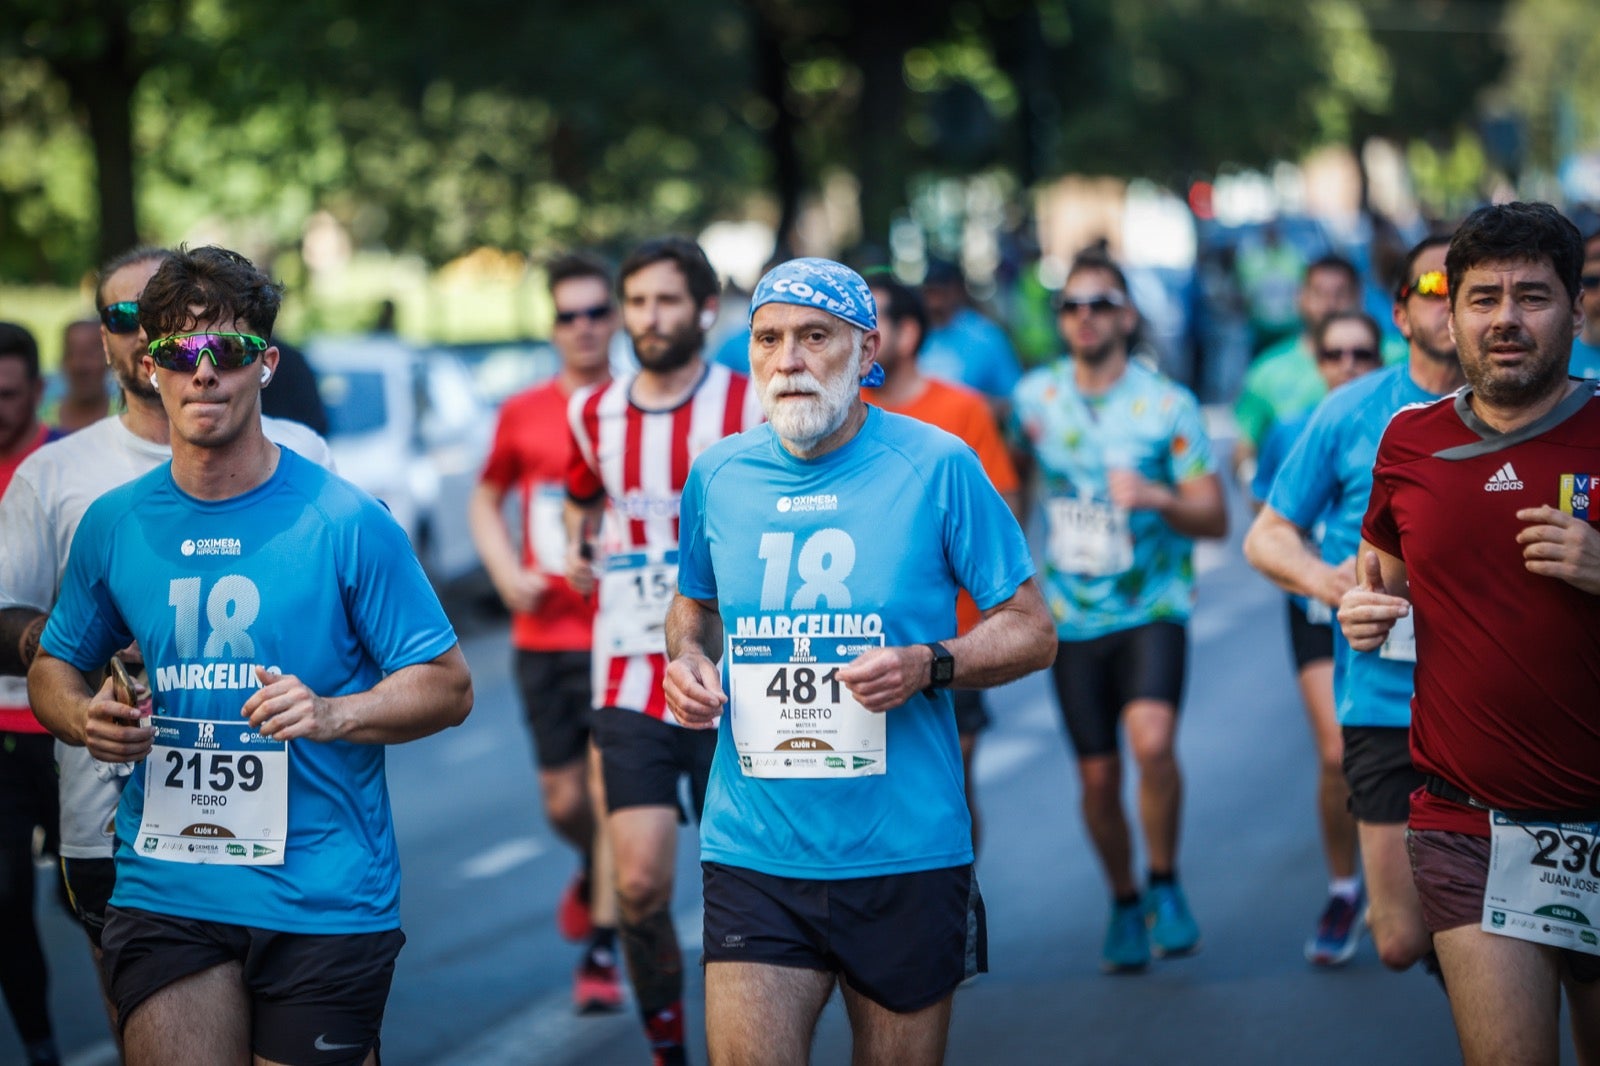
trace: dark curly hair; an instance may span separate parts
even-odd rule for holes
[[[685,277],[691,297],[698,308],[720,292],[719,279],[701,247],[694,241],[684,237],[668,236],[645,241],[630,252],[619,268],[617,278],[617,291],[619,298],[623,297],[626,280],[635,273],[658,262],[669,261],[674,263]]]
[[[181,245],[158,268],[139,298],[139,321],[147,336],[153,340],[194,329],[202,323],[233,323],[240,332],[252,332],[269,339],[281,304],[283,290],[242,255],[220,247],[206,246],[191,250]]]

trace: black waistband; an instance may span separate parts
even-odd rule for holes
[[[1581,810],[1530,810],[1495,807],[1480,800],[1442,778],[1432,774],[1424,776],[1424,788],[1430,794],[1455,803],[1485,811],[1496,810],[1514,820],[1522,822],[1589,822],[1600,821],[1600,808]]]

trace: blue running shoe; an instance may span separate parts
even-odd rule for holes
[[[1126,905],[1113,905],[1102,952],[1102,971],[1109,974],[1139,972],[1147,967],[1150,957],[1149,936],[1141,905],[1137,902]]]
[[[1144,898],[1144,910],[1149,927],[1152,950],[1157,957],[1170,957],[1191,954],[1199,948],[1200,932],[1190,911],[1181,888],[1173,882],[1150,886]]]
[[[1305,945],[1305,957],[1315,966],[1334,967],[1342,965],[1355,955],[1360,938],[1362,923],[1360,918],[1363,895],[1359,893],[1354,900],[1338,895],[1331,896],[1318,922],[1315,934]]]

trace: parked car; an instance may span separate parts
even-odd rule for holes
[[[441,351],[420,351],[390,336],[319,337],[304,348],[318,374],[320,391],[330,419],[328,438],[340,474],[382,501],[409,535],[416,554],[436,584],[450,584],[475,574],[481,569],[468,526],[467,505],[489,447],[493,428],[493,411],[479,398],[471,371],[460,359]]]

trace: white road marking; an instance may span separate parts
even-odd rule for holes
[[[462,877],[469,880],[485,879],[498,876],[543,854],[547,848],[534,837],[519,837],[504,841],[480,853],[462,864],[460,872]]]

